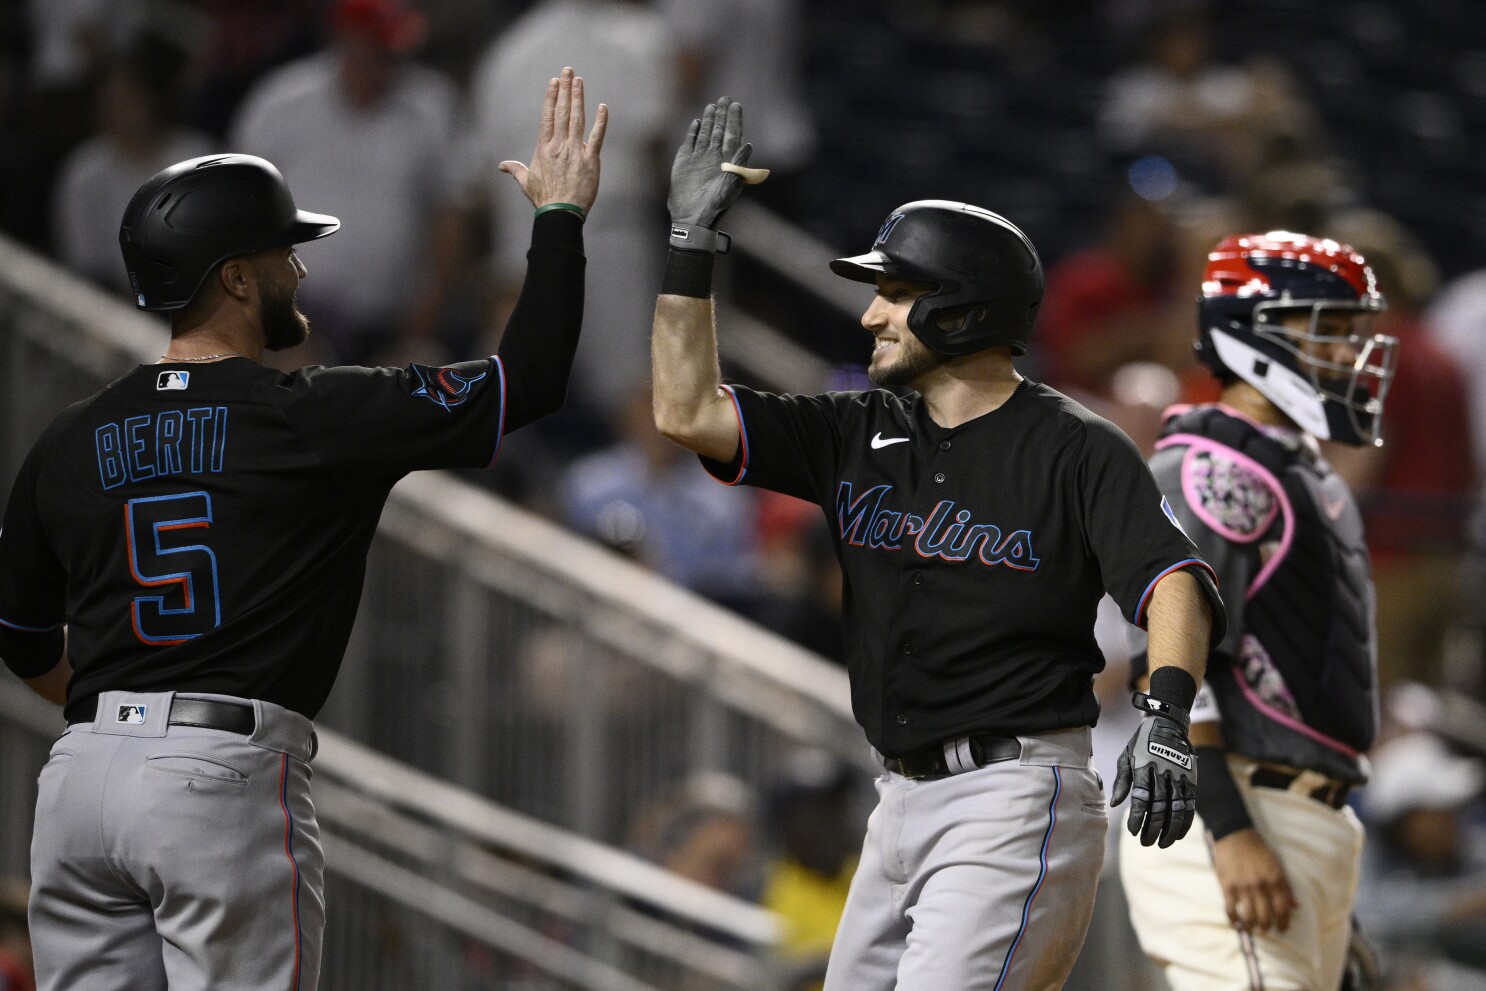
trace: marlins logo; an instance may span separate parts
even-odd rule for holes
[[[447,410],[451,410],[465,402],[471,395],[472,387],[486,376],[486,372],[467,377],[450,367],[435,368],[414,364],[412,368],[418,381],[418,385],[411,394],[418,397],[423,397]]]
[[[888,217],[880,228],[873,245],[874,249],[885,243],[893,230],[899,222],[903,219],[904,215],[900,212],[895,212]]]

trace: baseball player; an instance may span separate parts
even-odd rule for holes
[[[1043,289],[1042,263],[1026,236],[1002,216],[962,203],[918,200],[891,212],[868,253],[830,263],[836,274],[877,287],[861,321],[873,340],[869,373],[881,390],[808,396],[770,394],[720,383],[710,290],[717,222],[745,181],[761,178],[742,139],[742,109],[724,98],[693,123],[672,167],[671,251],[653,328],[655,416],[661,432],[700,455],[706,469],[723,482],[759,485],[819,503],[826,516],[843,572],[845,638],[854,712],[882,764],[878,798],[829,962],[826,991],[1060,988],[1085,937],[1102,860],[1107,816],[1102,786],[1091,766],[1090,728],[1099,715],[1091,681],[1104,662],[1092,634],[1097,603],[1108,588],[1132,622],[1149,627],[1155,668],[1149,694],[1137,697],[1147,714],[1124,755],[1114,798],[1133,797],[1129,825],[1147,843],[1171,844],[1189,827],[1194,770],[1185,726],[1220,603],[1207,567],[1173,520],[1135,446],[1114,427],[1061,394],[1018,375],[1012,358],[1025,352]]]
[[[583,219],[596,198],[607,110],[600,106],[586,144],[583,81],[567,69],[547,87],[539,140],[531,164],[503,162],[536,206],[526,285],[495,356],[439,368],[307,368],[286,375],[258,363],[264,352],[298,345],[309,330],[294,295],[306,271],[293,245],[336,232],[336,218],[298,210],[279,172],[267,160],[236,154],[193,159],[165,169],[140,187],[124,215],[119,241],[140,308],[171,313],[171,338],[158,364],[141,366],[57,417],[20,468],[0,532],[0,658],[42,694],[63,705],[67,727],[40,774],[29,912],[39,991],[170,988],[174,991],[313,991],[318,981],[324,913],[323,858],[309,787],[314,717],[331,689],[358,606],[369,545],[389,489],[410,470],[489,464],[506,433],[560,408],[582,317]]]
[[[1219,404],[1169,409],[1151,466],[1182,525],[1215,568],[1226,597],[1227,633],[1212,651],[1191,722],[1201,770],[1197,826],[1207,843],[1183,842],[1156,863],[1140,845],[1123,842],[1119,862],[1134,925],[1145,952],[1163,968],[1174,991],[1230,989],[1333,991],[1341,981],[1351,927],[1349,917],[1358,881],[1363,831],[1345,800],[1366,778],[1363,753],[1372,743],[1377,724],[1373,592],[1359,511],[1346,485],[1319,454],[1317,437],[1351,445],[1377,444],[1383,400],[1395,367],[1397,339],[1368,334],[1365,321],[1385,305],[1365,260],[1344,244],[1286,232],[1226,237],[1209,255],[1199,300],[1198,356],[1224,385]]]

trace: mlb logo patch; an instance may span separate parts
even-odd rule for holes
[[[141,704],[127,704],[118,706],[116,722],[122,724],[142,725],[145,721],[148,706]]]
[[[160,372],[157,378],[157,391],[183,391],[188,388],[190,372],[178,370],[167,370]]]

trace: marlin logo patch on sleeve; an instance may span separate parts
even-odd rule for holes
[[[411,367],[418,383],[410,395],[425,398],[448,411],[464,403],[472,393],[472,387],[487,376],[486,371],[473,375],[465,375],[451,367],[434,368],[413,363]]]
[[[1191,539],[1181,524],[1174,512],[1166,497],[1162,496],[1160,505],[1163,512],[1172,524],[1185,536]]]

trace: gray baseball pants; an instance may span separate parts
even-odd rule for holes
[[[1086,936],[1105,849],[1108,810],[1100,781],[1092,767],[1090,730],[1081,728],[1020,737],[1022,756],[944,778],[912,780],[886,771],[876,782],[879,802],[870,819],[860,861],[837,932],[825,982],[827,991],[1057,991],[1070,973]]]
[[[166,725],[173,693],[102,693],[94,722],[71,725],[55,744],[41,774],[31,855],[32,895],[28,913],[39,991],[315,991],[324,923],[323,853],[309,791],[312,724],[305,717],[269,703],[192,692],[188,697],[247,703],[255,709],[256,728],[250,737],[213,729]]]

